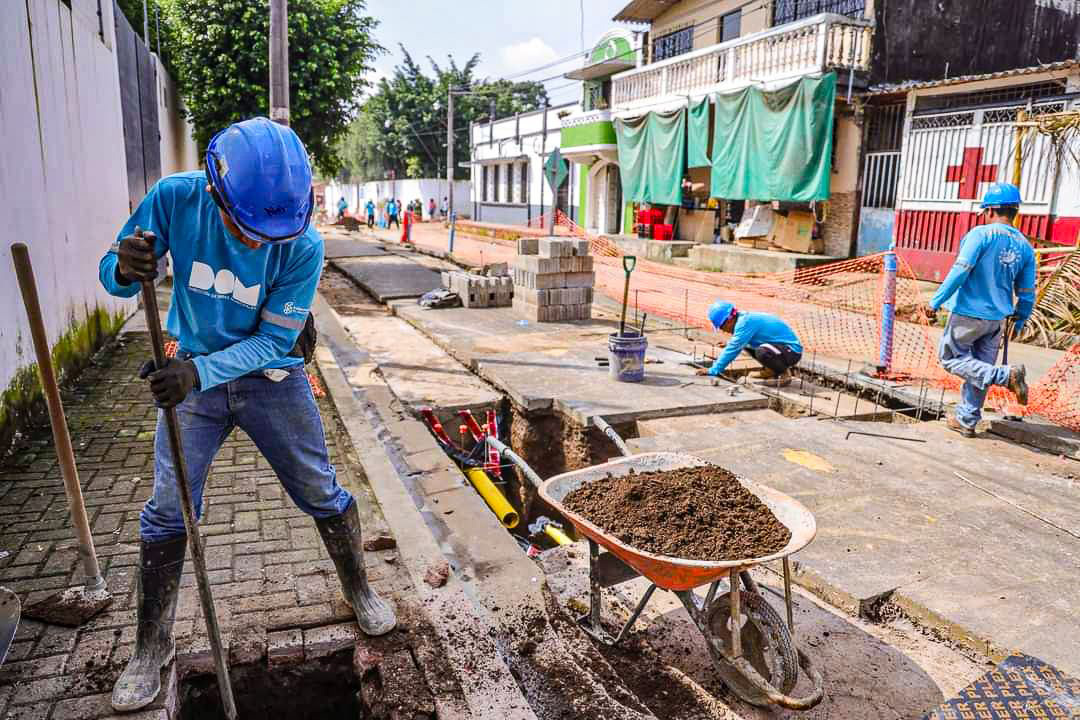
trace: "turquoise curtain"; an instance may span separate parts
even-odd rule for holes
[[[674,205],[681,203],[681,183],[686,167],[686,133],[687,111],[682,109],[675,112],[663,114],[651,112],[642,117],[615,121],[619,162],[624,198],[629,201]]]
[[[704,98],[699,104],[689,107],[688,114],[688,168],[709,167],[712,163],[708,153],[709,135],[710,129],[709,118],[710,102],[708,98]]]
[[[768,92],[752,87],[735,93],[716,95],[716,100],[710,196],[726,199],[773,200],[797,202],[822,201],[829,199],[836,86],[835,72],[819,78],[808,77],[779,90]]]

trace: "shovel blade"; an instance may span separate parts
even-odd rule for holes
[[[23,609],[23,616],[50,624],[72,627],[79,627],[111,604],[113,598],[107,590],[97,591],[87,591],[83,586],[77,586],[55,593],[44,599],[28,605]]]
[[[8,588],[0,587],[0,666],[2,666],[12,643],[19,623],[21,612],[21,606],[18,596]]]

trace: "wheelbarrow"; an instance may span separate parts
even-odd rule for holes
[[[707,562],[652,554],[632,547],[562,505],[567,494],[586,484],[605,481],[606,477],[708,465],[704,460],[678,453],[648,453],[624,457],[596,466],[555,476],[541,484],[540,496],[560,512],[587,538],[589,548],[590,610],[577,621],[585,632],[599,642],[614,646],[625,638],[658,587],[675,593],[706,640],[719,677],[740,699],[757,706],[775,705],[794,710],[807,710],[817,705],[824,696],[823,679],[804,650],[795,645],[789,556],[807,546],[816,534],[815,518],[801,503],[777,491],[741,478],[740,482],[767,506],[791,532],[791,539],[781,551],[765,557],[718,562]],[[624,625],[614,638],[602,628],[600,614],[601,590],[633,579],[643,575],[651,584]],[[766,600],[748,571],[753,565],[782,559],[786,623]],[[806,697],[792,697],[801,669],[814,687]],[[728,591],[718,596],[721,580],[726,578]],[[693,589],[708,586],[702,601]]]

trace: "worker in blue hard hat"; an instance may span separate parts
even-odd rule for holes
[[[778,317],[766,313],[740,312],[732,303],[718,300],[711,305],[708,312],[708,319],[713,328],[733,335],[710,368],[698,370],[698,375],[720,376],[744,349],[764,368],[753,375],[770,385],[782,386],[791,383],[791,369],[801,361],[803,348],[794,330]]]
[[[113,296],[135,297],[142,282],[156,279],[158,259],[168,252],[173,265],[173,286],[166,330],[178,339],[179,350],[163,369],[155,370],[151,361],[141,369],[159,408],[176,407],[195,513],[199,515],[208,468],[234,427],[242,428],[260,449],[293,501],[314,519],[361,629],[374,636],[388,632],[396,625],[395,612],[368,584],[364,564],[359,513],[355,499],[339,484],[326,445],[322,423],[303,365],[314,350],[315,334],[310,309],[323,268],[323,241],[310,223],[313,207],[311,167],[306,150],[293,130],[261,117],[233,124],[213,137],[206,151],[206,171],[181,173],[162,178],[145,196],[100,262],[100,282]],[[153,494],[141,510],[137,626],[133,655],[113,688],[112,705],[118,711],[133,711],[152,702],[160,690],[160,670],[174,654],[173,625],[186,544],[180,497],[162,413],[158,417]]]
[[[974,228],[963,238],[958,255],[950,272],[928,305],[928,314],[932,318],[940,308],[948,306],[951,312],[939,349],[940,362],[947,371],[964,379],[961,402],[957,405],[955,414],[946,419],[947,426],[967,437],[974,437],[988,389],[994,385],[1004,386],[1015,393],[1020,403],[1026,405],[1029,400],[1025,366],[996,365],[996,361],[1003,334],[1003,321],[1011,317],[1014,321],[1012,332],[1018,336],[1034,309],[1036,274],[1036,256],[1026,237],[1013,225],[1021,204],[1020,190],[1012,184],[994,183],[981,201],[988,223]]]

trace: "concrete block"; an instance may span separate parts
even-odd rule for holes
[[[519,269],[514,269],[514,285],[518,287],[524,287],[534,289],[545,289],[563,287],[565,280],[565,273],[553,273],[539,274]]]
[[[524,255],[535,255],[538,253],[539,241],[539,237],[519,237],[517,240],[517,252],[519,256]]]
[[[514,296],[515,300],[526,303],[539,306],[545,306],[549,304],[549,294],[558,291],[539,289],[527,288],[521,287],[516,290]]]
[[[307,660],[328,656],[340,650],[353,647],[360,631],[355,622],[347,622],[304,630],[304,655]]]
[[[573,248],[569,241],[553,238],[539,238],[539,254],[541,258],[559,258],[568,256],[572,254]]]
[[[574,258],[577,262],[574,272],[593,272],[594,268],[594,258],[590,255],[585,255]]]
[[[548,274],[562,272],[560,264],[560,258],[556,257],[552,258],[548,258],[533,256],[519,256],[515,262],[515,267],[536,274]]]
[[[573,250],[573,254],[576,256],[588,256],[590,251],[590,241],[587,239],[577,239],[569,241]]]
[[[595,272],[578,272],[576,273],[566,273],[563,287],[576,287],[591,288],[595,286]]]

